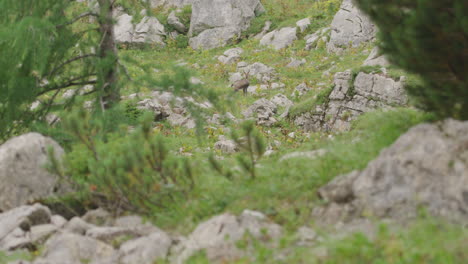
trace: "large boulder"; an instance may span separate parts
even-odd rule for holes
[[[376,34],[377,28],[365,14],[354,5],[353,0],[344,0],[338,12],[333,19],[331,26],[331,33],[330,40],[327,45],[327,50],[330,52],[339,52],[350,46],[356,47],[362,43],[370,41],[374,39]]]
[[[247,29],[250,25],[250,21],[258,14],[265,11],[259,0],[195,0],[192,6],[192,13],[189,34],[191,38],[189,42],[190,46],[195,49],[209,49],[224,46],[241,36],[241,32]]]
[[[421,208],[425,208],[430,214],[464,224],[468,224],[468,122],[447,120],[436,124],[423,124],[415,126],[402,136],[390,147],[382,151],[378,158],[368,164],[366,169],[338,177],[319,190],[319,196],[329,203],[324,207],[315,210],[314,214],[323,221],[349,220],[364,214],[371,216],[405,222],[410,219],[417,217]]]
[[[67,190],[66,186],[59,181],[59,177],[49,172],[45,167],[48,162],[48,152],[49,148],[53,149],[55,156],[59,161],[65,152],[56,141],[37,133],[28,133],[11,139],[0,146],[0,211],[4,211],[24,204],[30,201],[38,199],[45,198],[65,193]]]
[[[114,27],[115,41],[120,44],[137,44],[146,43],[155,44],[161,46],[165,46],[165,42],[164,42],[166,34],[164,26],[159,22],[157,18],[145,16],[138,24],[134,25],[133,22],[133,17],[125,13],[115,14],[116,18],[116,23]]]
[[[270,46],[274,48],[275,50],[279,50],[285,48],[286,48],[293,44],[294,41],[297,40],[297,28],[295,27],[286,27],[278,30],[275,30],[269,33],[262,37],[261,41],[260,39],[260,44],[266,46]]]
[[[274,117],[277,111],[277,105],[273,102],[269,100],[263,98],[256,101],[250,106],[242,112],[245,118],[251,119],[255,119],[258,125],[271,126],[278,122],[275,117]]]
[[[349,69],[348,71],[336,73],[334,79],[334,88],[329,96],[326,104],[316,106],[316,108],[300,115],[295,118],[295,124],[308,131],[315,131],[319,130],[332,131],[347,131],[350,127],[351,121],[355,120],[358,115],[380,108],[390,108],[394,106],[401,106],[407,104],[407,97],[404,91],[405,78],[403,76],[396,80],[389,77],[382,73],[368,73],[360,72],[353,81],[353,74]]]
[[[216,216],[201,224],[193,231],[191,235],[180,244],[174,253],[173,263],[181,264],[191,256],[201,250],[205,250],[207,257],[211,263],[224,263],[241,258],[246,255],[246,251],[239,249],[235,243],[244,238],[247,232],[254,238],[264,242],[276,242],[282,234],[282,228],[278,225],[269,221],[266,216],[258,212],[248,210],[244,210],[244,212],[237,217],[228,213]]]

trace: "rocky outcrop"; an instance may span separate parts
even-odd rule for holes
[[[331,29],[328,27],[317,31],[314,33],[306,36],[303,38],[307,41],[306,42],[305,50],[310,50],[325,46],[329,39],[329,34]]]
[[[262,37],[261,41],[260,39],[260,44],[266,46],[270,46],[277,50],[283,49],[288,47],[293,44],[294,41],[297,40],[297,28],[295,27],[285,27],[287,28],[282,28],[278,30],[275,30],[269,33]]]
[[[223,263],[241,258],[247,255],[245,251],[236,246],[236,242],[244,238],[244,235],[248,232],[252,238],[260,240],[264,243],[275,242],[280,238],[283,229],[278,225],[267,220],[266,216],[258,212],[245,210],[239,217],[229,214],[225,214],[216,216],[201,224],[196,228],[188,238],[183,240],[175,251],[174,257],[174,263],[181,264],[187,259],[195,253],[201,250],[205,250],[206,255],[210,263]]]
[[[265,126],[271,126],[277,123],[277,119],[274,117],[277,111],[277,105],[269,100],[263,98],[256,101],[250,106],[245,110],[241,113],[245,116],[244,117],[249,119],[251,118],[255,119],[257,124]]]
[[[232,64],[238,62],[241,58],[240,54],[241,55],[244,52],[242,48],[233,48],[225,51],[222,55],[218,57],[218,61],[219,61],[224,64]]]
[[[366,169],[338,177],[319,190],[320,197],[328,202],[327,206],[315,210],[314,214],[322,221],[345,221],[364,215],[385,218],[404,222],[417,216],[421,208],[425,208],[431,215],[466,224],[468,223],[468,122],[463,122],[452,120],[448,120],[435,124],[422,124],[412,128],[398,139],[393,145],[382,151],[379,157],[369,163]]]
[[[354,5],[353,0],[344,0],[338,12],[335,16],[332,22],[330,39],[327,45],[327,50],[330,52],[339,52],[350,46],[356,47],[362,43],[374,40],[377,28],[370,20],[367,16]]]
[[[7,210],[25,204],[29,201],[46,198],[66,193],[68,189],[64,183],[60,181],[58,176],[50,173],[45,167],[48,162],[48,151],[50,147],[53,150],[56,158],[60,160],[65,151],[54,140],[36,133],[28,133],[11,139],[0,146],[0,211]]]
[[[371,74],[360,72],[353,81],[352,71],[348,70],[349,71],[336,73],[334,80],[334,89],[327,98],[327,103],[316,106],[314,110],[301,114],[295,118],[295,124],[302,127],[308,131],[316,131],[320,130],[331,131],[344,131],[350,129],[350,122],[363,113],[380,108],[388,108],[394,106],[406,105],[407,99],[404,89],[405,77],[400,77],[399,81],[388,77],[383,74]]]
[[[154,112],[155,117],[155,121],[167,120],[171,125],[178,126],[183,126],[187,128],[191,129],[195,127],[195,120],[191,117],[190,113],[187,109],[186,104],[190,103],[200,108],[211,108],[212,106],[209,102],[197,103],[193,98],[189,97],[175,97],[172,93],[168,92],[162,92],[156,91],[151,94],[151,97],[140,101],[136,104],[138,109],[147,110]]]
[[[240,37],[240,34],[250,26],[250,21],[257,15],[265,11],[259,0],[195,0],[192,6],[192,10],[191,23],[189,33],[190,38],[189,43],[193,49],[208,49],[225,46]]]
[[[229,79],[229,83],[233,83],[244,78],[245,78],[246,74],[249,78],[256,78],[259,82],[264,84],[269,83],[277,79],[278,75],[275,69],[266,65],[262,63],[257,62],[249,65],[245,62],[239,62],[237,65],[238,72],[232,73]]]
[[[57,215],[52,215],[48,208],[39,204],[30,206],[22,206],[0,214],[0,250],[10,252],[15,250],[41,248],[40,255],[31,263],[36,264],[65,263],[69,264],[90,263],[151,264],[160,261],[169,261],[169,263],[184,263],[188,258],[202,250],[206,252],[210,263],[219,263],[244,257],[250,257],[254,249],[253,244],[259,242],[271,248],[277,247],[279,239],[282,234],[282,227],[268,220],[266,216],[259,212],[246,210],[241,215],[237,216],[228,213],[216,216],[200,224],[188,237],[172,236],[149,223],[145,223],[141,217],[132,215],[114,218],[107,214],[108,218],[104,220],[105,225],[97,226],[84,220],[85,217],[75,217],[68,221]],[[243,248],[236,247],[239,240],[245,241],[247,246]]]
[[[363,66],[380,66],[385,67],[390,66],[390,64],[385,55],[383,55],[379,53],[379,50],[376,46],[371,52],[370,54],[363,64]]]
[[[136,25],[132,24],[133,17],[125,13],[122,13],[116,17],[116,23],[114,27],[115,37],[116,43],[123,44],[136,44],[147,43],[156,44],[160,46],[165,46],[165,39],[166,33],[163,25],[154,17],[145,17]]]

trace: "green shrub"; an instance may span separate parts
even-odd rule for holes
[[[73,136],[79,143],[73,146],[71,152],[66,154],[64,167],[59,166],[58,162],[51,161],[52,169],[60,175],[71,175],[71,180],[80,191],[87,193],[96,199],[94,202],[112,211],[127,210],[142,213],[151,213],[154,208],[165,208],[169,204],[187,195],[190,189],[194,187],[194,177],[192,168],[188,160],[176,157],[170,154],[163,141],[163,137],[152,132],[151,123],[152,116],[147,117],[147,121],[130,133],[106,133],[105,137],[101,135],[106,122],[97,122],[91,119],[91,115],[84,110],[80,110],[69,116],[64,122],[64,129]]]

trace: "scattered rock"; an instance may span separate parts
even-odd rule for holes
[[[369,163],[366,169],[338,177],[319,190],[319,196],[330,204],[322,208],[316,209],[314,214],[322,221],[345,221],[352,219],[359,218],[363,213],[381,218],[388,218],[398,221],[405,221],[416,218],[421,207],[426,208],[430,214],[464,224],[468,224],[468,122],[462,122],[448,119],[437,124],[423,124],[415,126],[402,136],[390,147],[382,151],[379,157]]]
[[[114,27],[115,37],[116,43],[123,43],[127,44],[136,43],[150,43],[157,44],[161,46],[165,46],[164,39],[166,34],[164,27],[155,17],[151,17],[145,16],[137,25],[133,25],[132,22],[133,17],[124,13],[116,17],[116,23]]]
[[[271,27],[272,23],[271,21],[266,21],[264,27],[263,27],[261,32],[256,35],[255,35],[254,39],[260,40],[261,39],[267,34]]]
[[[49,148],[53,149],[56,159],[60,160],[65,151],[55,141],[50,138],[37,133],[29,133],[12,138],[0,146],[0,211],[4,211],[24,204],[30,201],[67,193],[69,190],[65,184],[61,183],[59,177],[51,173],[44,167],[49,160],[48,155]]]
[[[292,58],[291,57],[291,61],[286,67],[292,68],[296,68],[301,66],[305,64],[306,62],[306,60],[304,59],[300,60]]]
[[[158,231],[150,234],[150,235],[131,240],[124,243],[120,246],[119,253],[119,263],[126,264],[151,264],[158,260],[166,258],[169,252],[169,249],[172,243],[172,239],[163,231]]]
[[[194,1],[195,3],[195,0],[149,0],[151,9],[152,8],[154,8],[163,6],[167,8],[172,7],[182,7],[193,4]]]
[[[231,154],[236,152],[239,151],[237,144],[232,140],[222,139],[221,140],[215,143],[214,148],[223,152],[224,153],[226,153]]]
[[[231,75],[230,82],[236,79],[245,77],[243,75],[247,74],[249,77],[253,77],[255,78],[262,83],[268,83],[276,79],[277,78],[277,74],[274,68],[268,66],[262,63],[257,62],[249,65],[247,65],[242,62],[240,62],[237,66],[239,72]]]
[[[309,92],[311,89],[312,88],[308,87],[306,83],[303,83],[299,84],[299,85],[295,87],[295,91],[293,92],[292,96],[297,96],[295,95],[301,96]]]
[[[176,15],[176,11],[172,11],[169,15],[167,19],[167,23],[179,32],[183,34],[187,32],[188,30],[186,27],[179,19]]]
[[[376,46],[371,52],[367,59],[365,61],[363,65],[364,66],[380,66],[385,67],[390,66],[390,64],[385,56],[386,55],[383,55],[379,54],[379,50]]]
[[[26,237],[26,232],[30,232],[32,227],[38,225],[46,224],[50,223],[51,214],[49,209],[39,204],[35,204],[31,206],[27,205],[21,206],[0,214],[0,249],[5,250],[10,250],[15,249],[27,244],[31,243],[31,237]]]
[[[198,226],[186,240],[182,241],[179,254],[175,255],[174,263],[182,263],[192,255],[201,250],[205,250],[208,259],[210,263],[228,261],[237,259],[246,255],[245,251],[238,248],[235,243],[244,237],[244,235],[247,230],[252,237],[259,240],[264,243],[269,243],[274,242],[281,236],[282,230],[280,226],[274,223],[270,223],[264,215],[256,211],[245,210],[239,217],[229,214],[224,214],[214,217]]]
[[[262,98],[254,102],[249,108],[242,112],[243,116],[247,118],[256,118],[256,122],[258,125],[271,126],[277,122],[277,121],[274,117],[275,114],[277,110],[277,105],[272,102],[266,99]]]
[[[285,96],[286,95],[281,94],[277,94],[269,101],[273,102],[276,105],[280,107],[291,107],[293,104],[294,103]]]
[[[308,35],[304,38],[306,41],[305,51],[306,50],[316,49],[320,47],[322,46],[318,44],[321,42],[324,43],[324,44],[328,42],[329,34],[331,29],[328,27],[317,31],[314,34]]]
[[[377,28],[366,15],[353,4],[353,0],[344,0],[338,12],[333,19],[331,26],[331,33],[330,40],[327,45],[327,50],[330,52],[339,52],[350,46],[356,47],[362,43],[370,41],[374,39],[376,34]]]
[[[191,23],[189,33],[190,38],[189,43],[193,49],[209,49],[223,46],[234,41],[240,37],[241,32],[247,29],[250,25],[250,21],[257,15],[265,11],[259,0],[248,0],[244,1],[236,0],[198,0],[193,3],[192,10]]]
[[[219,56],[218,59],[221,63],[226,64],[232,64],[237,62],[241,59],[240,55],[243,53],[243,49],[239,48],[231,48],[233,49],[226,50],[223,55]]]
[[[404,90],[405,78],[401,76],[398,82],[381,74],[369,74],[360,72],[352,84],[352,73],[349,71],[336,73],[334,80],[335,87],[328,97],[328,103],[316,106],[316,108],[295,118],[295,124],[302,127],[307,131],[315,131],[319,130],[332,131],[344,131],[350,129],[350,122],[362,113],[381,108],[390,108],[397,105],[399,106],[407,104],[407,98]]]
[[[111,261],[115,257],[117,252],[111,246],[97,240],[71,233],[63,232],[59,232],[47,241],[44,246],[44,252],[40,258],[34,262],[38,264],[55,263],[81,263],[84,259],[89,263],[116,263]]]
[[[296,22],[296,26],[299,28],[301,33],[302,33],[310,26],[311,22],[309,18],[305,18],[305,19],[300,20]]]
[[[293,44],[294,41],[298,39],[296,33],[297,29],[292,27],[287,27],[277,30],[275,30],[269,33],[262,37],[261,41],[260,39],[260,44],[266,46],[272,46],[274,49],[279,50],[287,47]]]
[[[91,224],[99,226],[109,225],[112,221],[112,217],[110,213],[105,210],[101,208],[100,208],[93,210],[89,211],[82,217],[83,221],[84,221]]]

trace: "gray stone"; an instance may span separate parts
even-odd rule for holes
[[[387,218],[404,222],[417,217],[420,208],[426,208],[431,215],[466,224],[468,223],[468,152],[466,147],[468,140],[468,122],[462,122],[448,119],[437,124],[423,124],[415,126],[402,136],[390,147],[382,151],[379,157],[369,163],[366,169],[338,177],[319,190],[319,195],[330,204],[316,211],[315,215],[322,220],[345,221],[358,218],[364,213],[381,218]]]
[[[71,233],[64,232],[60,232],[50,238],[44,245],[44,252],[40,258],[33,263],[41,264],[46,263],[57,264],[61,263],[68,264],[83,263],[84,259],[88,263],[112,263],[111,260],[115,257],[117,252],[110,246],[97,240]]]
[[[310,26],[311,22],[309,18],[305,18],[296,22],[296,26],[299,27],[299,28],[302,34],[309,26]]]
[[[304,59],[300,60],[292,58],[291,59],[290,63],[285,67],[294,68],[296,68],[301,66],[305,64],[306,62],[306,60]]]
[[[111,214],[107,211],[101,208],[99,208],[86,212],[86,214],[82,216],[82,220],[88,223],[99,226],[109,225],[111,223],[112,219],[112,218]]]
[[[45,167],[49,161],[48,154],[49,148],[53,149],[56,159],[60,160],[65,151],[55,141],[50,138],[37,133],[29,133],[16,137],[12,138],[0,146],[0,211],[4,211],[24,204],[37,199],[41,199],[67,193],[69,190],[65,184],[60,181],[59,177],[49,172]]]
[[[370,41],[374,39],[376,34],[377,28],[366,15],[353,4],[353,0],[344,0],[338,12],[333,19],[331,26],[331,33],[330,40],[327,45],[327,50],[330,52],[339,52],[350,46],[355,47],[359,46],[361,43]]]
[[[279,225],[269,222],[263,214],[255,211],[245,210],[239,217],[229,214],[225,214],[216,216],[205,222],[200,224],[192,233],[189,237],[181,242],[180,251],[174,258],[174,263],[182,263],[192,255],[201,250],[205,250],[210,263],[216,263],[233,260],[245,256],[245,252],[236,247],[235,243],[244,237],[245,232],[249,232],[253,237],[264,242],[275,242],[281,235],[282,231]]]
[[[35,204],[31,206],[21,206],[0,214],[0,249],[9,250],[21,247],[21,246],[31,242],[31,237],[25,237],[25,233],[30,231],[33,226],[47,224],[50,222],[50,210],[46,207],[39,204]]]
[[[369,74],[360,72],[352,83],[353,76],[350,70],[336,73],[334,79],[334,88],[329,96],[326,104],[317,106],[309,112],[307,112],[296,117],[295,124],[302,127],[308,131],[315,131],[319,130],[332,131],[345,131],[350,129],[350,123],[363,113],[382,108],[390,108],[396,106],[404,106],[407,102],[407,97],[404,91],[405,78],[401,77],[397,81],[382,74]]]
[[[243,53],[243,49],[239,48],[231,48],[233,49],[226,50],[223,55],[219,56],[218,59],[221,63],[226,64],[231,64],[235,63],[241,59],[240,55]]]
[[[305,36],[304,38],[306,41],[305,51],[306,50],[310,50],[318,47],[318,42],[322,40],[322,41],[326,43],[328,40],[328,36],[331,29],[328,27],[320,30],[319,30],[313,34]]]
[[[385,67],[390,66],[390,64],[385,56],[380,54],[379,51],[379,50],[376,46],[371,52],[370,54],[363,64],[363,66],[380,66]]]
[[[271,46],[276,50],[284,49],[284,48],[288,47],[293,44],[294,41],[298,39],[296,33],[297,29],[292,27],[285,27],[287,28],[282,28],[278,30],[275,30],[269,33],[262,37],[261,41],[260,39],[260,44],[266,46]]]
[[[59,215],[53,215],[51,218],[51,223],[59,228],[60,228],[64,227],[67,222],[67,220],[63,217]]]
[[[293,102],[286,97],[286,96],[282,94],[278,94],[274,96],[270,101],[277,105],[277,106],[282,107],[291,107],[293,104]]]
[[[175,11],[172,11],[169,15],[167,19],[168,24],[175,28],[179,33],[186,33],[188,30],[185,25],[181,22],[177,16]]]
[[[263,27],[261,32],[254,36],[254,39],[259,40],[263,38],[269,31],[271,27],[272,23],[271,21],[266,21],[264,27]]]
[[[236,143],[232,140],[229,140],[223,139],[215,143],[214,148],[215,149],[219,150],[224,153],[228,153],[229,154],[234,153],[239,151],[239,149]]]
[[[192,6],[192,12],[191,23],[189,33],[190,39],[189,43],[192,48],[197,49],[209,49],[223,46],[232,42],[240,36],[241,32],[247,29],[250,25],[250,21],[257,15],[261,13],[264,9],[259,0],[196,0]]]
[[[119,263],[124,264],[150,264],[155,263],[156,260],[164,259],[168,256],[169,249],[172,243],[172,240],[165,232],[160,231],[154,232],[147,236],[128,241],[124,243],[120,246],[119,253]]]
[[[248,108],[241,113],[247,118],[256,118],[256,122],[258,125],[271,126],[278,121],[273,117],[276,113],[277,109],[277,105],[270,101],[263,98],[256,101]]]
[[[255,78],[262,83],[268,83],[277,78],[277,74],[274,68],[268,66],[262,63],[257,62],[240,68],[238,64],[238,70],[244,74],[240,73],[236,75],[236,79],[240,76],[243,77],[246,73],[249,77],[253,77]]]
[[[80,218],[78,217],[74,217],[65,225],[63,229],[68,232],[77,234],[82,235],[84,235],[87,231],[95,226],[91,224],[86,222]]]
[[[163,25],[154,17],[150,17],[146,16],[135,26],[132,22],[133,17],[125,13],[124,13],[116,17],[116,24],[114,25],[115,39],[116,43],[149,43],[156,44],[161,46],[165,46],[164,40],[166,33]]]
[[[306,83],[303,83],[299,84],[299,85],[295,87],[294,94],[293,92],[292,96],[297,96],[295,95],[301,96],[309,92],[311,89],[312,88],[308,87]]]

